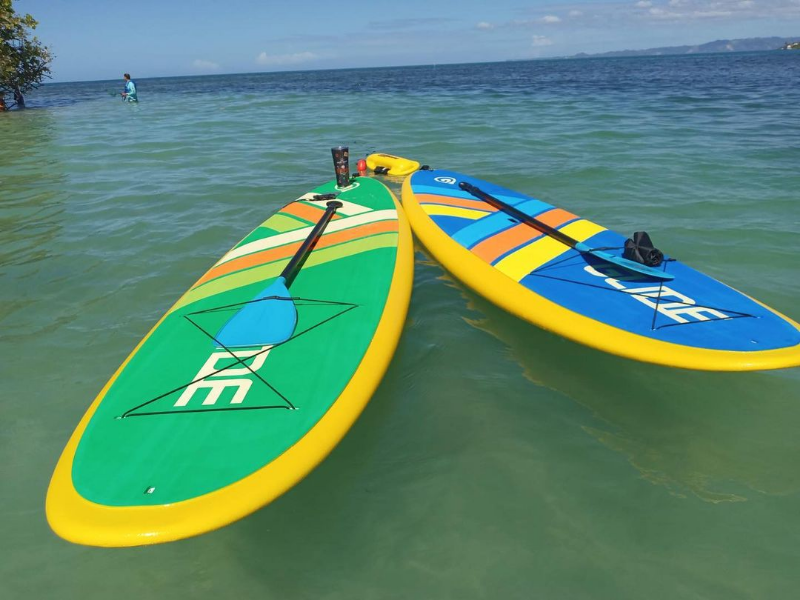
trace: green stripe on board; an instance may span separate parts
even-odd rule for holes
[[[294,217],[280,213],[278,213],[266,221],[263,226],[280,233],[297,229],[308,226],[309,223]]]
[[[169,312],[171,313],[193,303],[217,294],[278,276],[291,257],[283,259],[257,267],[235,272],[229,275],[212,280],[186,293]],[[309,257],[304,265],[304,269],[356,254],[376,249],[397,246],[398,232],[388,232],[358,239],[315,251]]]

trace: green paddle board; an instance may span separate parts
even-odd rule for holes
[[[281,209],[236,245],[187,291],[147,335],[109,381],[83,417],[58,462],[46,497],[47,518],[55,533],[72,542],[102,546],[128,546],[166,542],[219,528],[264,506],[297,483],[332,450],[358,417],[379,383],[398,343],[410,298],[413,269],[413,249],[410,228],[394,195],[378,181],[361,177],[342,190],[331,181]],[[296,253],[325,212],[332,193],[340,203],[289,286],[290,297],[266,300],[294,304],[297,322],[286,339],[270,339],[250,314]],[[218,340],[236,337],[223,332],[233,323],[241,343],[231,348]]]

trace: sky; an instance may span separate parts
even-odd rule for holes
[[[554,57],[629,49],[704,43],[718,39],[778,36],[788,38],[800,36],[800,0],[410,0],[345,2],[330,0],[213,0],[14,0],[17,13],[30,13],[40,22],[35,35],[54,50],[53,81],[81,81],[119,78],[124,71],[136,78],[183,75],[477,62]]]

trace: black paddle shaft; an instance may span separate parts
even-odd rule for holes
[[[516,219],[533,227],[547,235],[572,248],[575,248],[579,241],[552,227],[520,211],[514,207],[490,195],[479,188],[463,181],[458,184],[461,189],[507,213]]]
[[[324,213],[312,230],[301,246],[281,273],[281,277],[285,279],[287,288],[289,286],[297,274],[305,260],[322,234],[337,209],[344,205],[339,201],[333,200],[326,203],[327,208]]]

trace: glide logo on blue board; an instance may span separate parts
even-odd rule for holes
[[[591,275],[603,278],[608,285],[618,290],[625,292],[638,301],[679,323],[683,324],[692,321],[705,321],[732,318],[728,315],[713,308],[697,306],[695,300],[663,284],[636,288],[627,287],[620,282],[626,278],[621,274],[614,273],[618,278],[612,277],[607,273],[601,272],[590,265],[586,265],[583,270]]]

